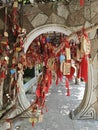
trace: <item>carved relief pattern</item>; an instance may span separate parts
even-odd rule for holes
[[[74,111],[71,112],[72,119],[94,119],[98,120],[98,80],[96,79],[98,79],[97,75],[98,77],[98,65],[97,54],[94,59],[92,64],[89,64],[89,80],[87,85],[86,86],[86,87],[83,99],[81,103],[78,108]]]

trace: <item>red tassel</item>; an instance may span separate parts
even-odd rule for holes
[[[88,80],[88,67],[87,56],[85,54],[83,58],[82,57],[81,66],[81,77],[86,83]]]
[[[70,96],[69,84],[69,81],[67,77],[66,79],[66,84],[67,92],[67,96]]]
[[[67,77],[66,79],[66,88],[70,89],[69,88],[69,82]]]
[[[80,6],[83,6],[84,4],[84,0],[80,0]]]
[[[32,123],[32,127],[34,127],[34,120]]]
[[[71,90],[67,89],[67,95],[65,96],[70,96],[70,91]]]
[[[79,64],[79,68],[77,78],[82,78],[86,83],[88,80],[88,66],[87,55],[83,55],[85,56],[83,57],[81,63]]]

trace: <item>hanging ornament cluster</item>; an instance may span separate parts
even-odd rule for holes
[[[43,70],[43,72],[41,76],[39,77],[37,85],[36,94],[36,102],[39,107],[41,107],[42,110],[45,106],[45,102],[46,94],[47,94],[51,84],[52,84],[52,79],[51,70],[47,69],[44,65]]]
[[[69,78],[70,80],[69,76],[70,77],[69,75],[71,75],[71,54],[69,41],[65,40],[65,51],[61,53],[60,59],[61,58],[63,58],[59,60],[61,61],[60,64],[60,70],[62,74],[62,75],[66,76],[66,81],[65,86],[67,90],[67,96],[70,96],[69,85]],[[68,75],[69,77],[67,77]]]
[[[24,46],[23,39],[24,39],[26,35],[26,31],[25,29],[20,27],[19,23],[18,14],[18,2],[16,1],[14,1],[12,11],[12,15],[10,16],[11,30],[13,34],[13,36],[15,39],[15,44],[14,42],[12,47],[13,49],[11,55],[11,60],[12,58],[11,62],[10,73],[11,82],[10,83],[9,92],[13,94],[11,96],[12,100],[14,100],[17,95],[17,94],[19,91],[19,87],[17,83],[19,73],[23,73],[23,69],[25,69],[26,65],[26,55],[24,53]]]
[[[54,72],[55,74],[55,81],[57,86],[60,80],[61,82],[62,80],[62,75],[63,75],[60,69],[60,54],[61,52],[65,54],[67,59],[67,64],[71,65],[70,46],[67,40],[66,42],[65,41],[65,37],[60,35],[58,42],[59,43],[53,43],[53,41],[51,42],[51,36],[50,38],[49,34],[43,34],[39,36],[31,43],[31,44],[27,51],[26,55],[27,67],[31,68],[36,65],[39,64],[43,63],[44,64],[42,74],[39,76],[37,84],[36,93],[36,98],[35,103],[38,107],[39,110],[40,108],[43,114],[43,110],[45,107],[47,112],[47,109],[45,104],[46,98],[46,94],[47,94],[52,83],[53,75]],[[58,48],[58,44],[60,45],[62,42],[65,42],[65,43],[66,47],[61,48],[61,51],[59,53],[55,54],[54,51],[57,46]],[[69,80],[66,76],[66,80],[65,84],[67,91],[67,96],[70,96],[69,85]],[[71,66],[68,68],[70,71],[71,67]],[[70,73],[70,72],[66,74],[66,75]],[[34,122],[33,120],[33,124],[34,126]],[[53,36],[52,38],[53,40]],[[66,67],[65,68],[66,70]]]
[[[48,59],[51,57],[55,57],[54,49],[56,48],[56,45],[61,43],[60,38],[59,41],[56,43],[55,43],[52,41],[50,36],[48,35],[50,34],[45,35],[41,34],[43,35],[38,36],[32,43],[29,48],[26,54],[27,64],[28,67],[31,68],[35,65],[38,64],[43,63],[44,61],[45,65],[47,65]]]
[[[82,32],[79,32],[77,33],[80,44],[80,47],[77,48],[77,58],[79,62],[79,63],[78,78],[82,78],[86,83],[88,80],[88,60],[87,59],[89,58],[91,50],[91,46],[90,41],[88,37],[88,35],[83,27]]]

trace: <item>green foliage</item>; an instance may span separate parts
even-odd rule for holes
[[[25,78],[26,77],[32,77],[32,79],[35,75],[34,72],[34,68],[31,69],[27,68],[26,70],[25,68],[24,75],[23,77]]]

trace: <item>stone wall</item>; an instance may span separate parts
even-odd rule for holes
[[[32,26],[32,30],[33,29],[40,26],[47,24],[52,24],[52,23],[65,25],[65,26],[69,27],[72,31],[73,32],[77,30],[79,27],[79,29],[83,27],[88,27],[92,25],[92,24],[96,24],[98,21],[98,8],[97,10],[98,4],[98,0],[85,0],[85,4],[84,6],[80,6],[79,0],[72,0],[69,5],[64,4],[64,2],[54,2],[43,4],[39,4],[29,5],[24,6],[24,17],[25,15]],[[95,35],[95,31],[93,31],[93,36]],[[29,28],[28,27],[27,32],[29,32]],[[93,38],[92,36],[91,38]]]

